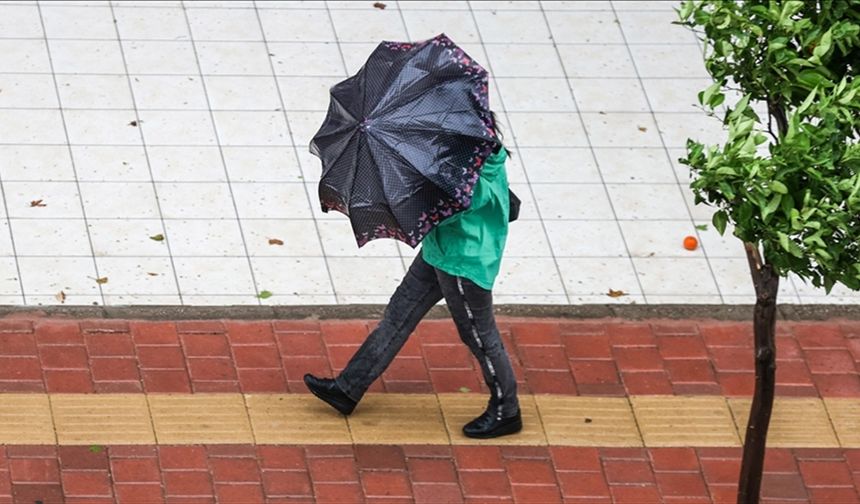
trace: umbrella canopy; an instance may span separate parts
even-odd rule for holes
[[[358,73],[333,87],[327,117],[310,144],[310,151],[323,161],[319,195],[323,211],[336,210],[349,216],[359,247],[376,238],[395,238],[415,248],[427,233],[442,220],[468,208],[484,162],[498,142],[488,104],[487,72],[446,36],[442,34],[432,39],[418,43],[383,42],[374,51]]]

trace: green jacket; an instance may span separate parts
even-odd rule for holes
[[[505,168],[506,152],[504,147],[486,160],[474,190],[470,208],[445,220],[431,231],[422,241],[422,251],[424,260],[431,265],[451,275],[465,277],[486,290],[491,290],[498,274],[508,231],[510,206],[508,181]]]

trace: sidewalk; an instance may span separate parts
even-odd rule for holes
[[[345,420],[305,392],[300,376],[309,371],[327,375],[340,369],[374,323],[366,321],[246,321],[224,320],[167,322],[49,319],[0,320],[0,500],[66,502],[382,502],[483,502],[497,498],[527,502],[733,502],[752,374],[749,324],[700,320],[627,322],[619,320],[500,319],[500,326],[519,378],[526,429],[516,436],[481,443],[462,437],[458,427],[481,410],[484,396],[479,374],[449,321],[423,322],[395,362],[352,416]],[[854,321],[779,323],[778,397],[771,429],[764,490],[765,502],[860,502],[860,323]]]
[[[491,107],[497,111],[514,156],[507,168],[513,191],[524,201],[519,221],[512,226],[495,294],[498,304],[745,304],[754,295],[742,246],[729,227],[724,238],[710,224],[713,208],[694,204],[688,167],[678,163],[688,137],[714,143],[726,138],[720,123],[696,108],[696,94],[710,84],[697,38],[685,28],[672,24],[679,1],[487,1],[415,2],[360,0],[350,2],[0,1],[0,195],[0,303],[14,305],[330,305],[386,303],[416,252],[387,239],[357,249],[346,216],[321,213],[318,199],[319,161],[308,152],[308,142],[325,117],[330,87],[355,72],[380,40],[421,40],[445,32],[491,72]],[[781,284],[780,301],[795,304],[859,304],[860,295],[838,285],[830,296],[792,276]],[[685,235],[696,236],[701,246],[693,252],[681,247]],[[607,297],[609,289],[625,291],[622,297]]]

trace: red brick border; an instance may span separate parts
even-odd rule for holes
[[[306,371],[328,376],[342,368],[376,322],[362,321],[190,321],[162,322],[113,320],[13,319],[0,321],[0,392],[66,392],[87,393],[126,392],[306,392],[300,378]],[[749,323],[697,321],[655,321],[647,322],[502,319],[499,325],[523,392],[591,395],[694,394],[750,395],[752,391],[752,335]],[[860,322],[783,322],[778,325],[778,395],[860,397]],[[424,321],[373,391],[420,393],[483,390],[480,372],[449,321]]]
[[[137,446],[75,447],[16,446],[0,447],[0,502],[134,502],[184,502],[193,501],[246,502],[349,502],[369,501],[454,502],[495,500],[525,502],[579,502],[583,503],[640,502],[690,503],[734,502],[741,449],[689,448],[629,449],[554,447],[436,446],[293,446],[211,445],[207,446]],[[768,451],[762,494],[765,501],[854,503],[860,501],[860,450],[818,449],[772,449]]]

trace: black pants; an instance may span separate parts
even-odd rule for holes
[[[417,325],[430,309],[444,297],[461,338],[478,360],[486,383],[492,394],[488,405],[498,417],[510,417],[519,410],[515,378],[509,357],[503,345],[494,317],[491,291],[483,289],[466,278],[452,276],[429,265],[419,253],[410,267],[404,279],[391,298],[380,324],[367,338],[337,378],[335,383],[353,400],[359,401],[370,386],[391,363]]]

